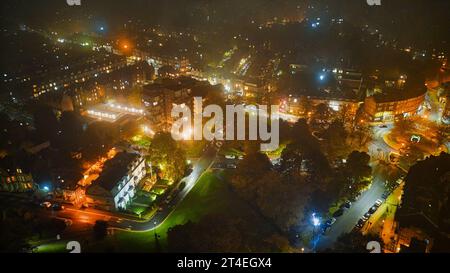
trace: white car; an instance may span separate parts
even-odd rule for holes
[[[375,205],[379,207],[380,206],[383,204],[383,201],[379,199],[375,202]]]
[[[52,207],[52,204],[49,202],[44,202],[39,205],[44,208],[48,208]]]

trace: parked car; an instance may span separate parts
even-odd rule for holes
[[[47,202],[43,202],[39,205],[44,208],[48,208],[52,207],[52,204],[50,202],[46,201]]]
[[[330,227],[335,223],[337,219],[336,218],[332,218],[328,220],[327,220],[325,224]]]
[[[65,209],[65,207],[59,203],[56,203],[52,205],[52,209],[56,211],[60,211]]]
[[[362,228],[366,222],[368,220],[364,220],[363,218],[361,219],[360,219],[356,225],[357,228]]]
[[[345,209],[341,208],[340,209],[336,211],[333,215],[333,217],[337,218],[338,217],[342,216],[344,214],[344,210]]]
[[[361,218],[366,221],[370,218],[372,214],[368,212],[365,214],[363,214],[365,215]]]
[[[379,207],[375,205],[369,209],[369,213],[372,214],[376,212],[378,208]]]
[[[347,201],[341,205],[341,209],[342,208],[350,209],[352,205],[352,202],[351,201]]]
[[[331,226],[326,224],[327,223],[325,223],[321,225],[321,229],[322,235],[325,235],[327,231],[328,231]]]
[[[184,190],[184,189],[186,186],[186,182],[184,181],[180,183],[178,187],[179,192],[180,191]]]
[[[375,203],[376,206],[380,207],[383,203],[384,202],[380,199],[378,199]]]

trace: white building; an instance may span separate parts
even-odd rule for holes
[[[136,189],[139,183],[146,175],[146,170],[145,159],[141,156],[142,155],[122,152],[112,159],[106,162],[102,173],[98,179],[87,189],[86,194],[88,202],[91,206],[101,209],[110,210],[115,210],[126,209],[131,202],[136,193]]]

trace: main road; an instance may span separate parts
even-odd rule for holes
[[[380,166],[375,166],[373,174],[373,182],[370,188],[360,196],[358,200],[353,203],[352,207],[345,212],[342,216],[337,219],[333,226],[329,229],[325,235],[321,235],[316,246],[316,250],[320,251],[329,248],[331,248],[338,238],[342,235],[352,231],[360,218],[373,206],[378,199],[382,199],[382,196],[385,190],[385,180],[383,172]]]

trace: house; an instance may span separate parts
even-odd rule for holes
[[[103,170],[98,179],[94,181],[92,185],[87,189],[86,194],[87,203],[91,206],[100,209],[113,211],[114,210],[122,210],[127,208],[136,192],[136,188],[141,180],[146,176],[146,168],[145,159],[139,154],[122,152],[118,154],[112,159],[106,162]]]

